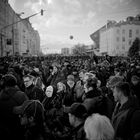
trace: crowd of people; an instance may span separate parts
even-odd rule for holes
[[[140,65],[140,58],[114,57],[105,56],[105,57],[73,56],[66,57],[62,56],[58,56],[54,57],[49,57],[5,57],[0,59],[0,139],[7,140],[11,139],[18,140],[140,140]]]

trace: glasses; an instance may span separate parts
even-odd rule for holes
[[[28,80],[24,81],[24,83],[27,83],[31,81],[32,80]]]

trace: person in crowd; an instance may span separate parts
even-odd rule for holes
[[[79,78],[80,80],[76,82],[75,90],[76,94],[76,101],[78,102],[82,102],[82,97],[84,93],[84,77],[86,72],[87,71],[83,69],[81,70],[80,70],[79,74]]]
[[[119,82],[123,82],[124,80],[122,76],[110,76],[109,80],[108,81],[106,86],[112,90],[114,89],[115,85]]]
[[[17,84],[19,88],[23,91],[25,91],[25,88],[23,80],[23,72],[19,65],[16,65],[12,67],[9,67],[7,74],[11,74],[15,76],[17,80]]]
[[[110,76],[106,84],[107,90],[108,90],[107,95],[115,104],[113,94],[113,90],[115,86],[118,82],[123,82],[124,80],[125,79],[121,76]]]
[[[64,75],[63,74],[58,68],[56,65],[53,65],[53,71],[52,71],[47,79],[47,82],[48,84],[53,86],[56,87],[57,83],[63,80],[64,79]]]
[[[41,88],[44,92],[45,86],[42,79],[43,79],[42,76],[42,74],[40,70],[38,69],[40,68],[34,68],[30,74],[30,75],[34,76],[34,82],[33,80],[34,85],[38,87],[39,88]]]
[[[83,100],[85,100],[87,98],[93,98],[101,95],[101,91],[97,88],[97,83],[98,79],[96,77],[92,78],[94,77],[89,77],[84,79],[86,79],[85,85],[84,83],[84,88],[85,94],[83,96]]]
[[[44,91],[40,88],[36,86],[35,87],[33,80],[34,82],[34,76],[30,75],[25,75],[23,78],[25,86],[26,87],[25,92],[30,100],[32,99],[35,100],[40,100],[38,101],[42,102],[45,96]]]
[[[79,76],[78,71],[76,67],[76,66],[72,68],[72,75],[74,76],[75,82],[79,81]]]
[[[113,90],[113,93],[114,99],[117,103],[112,116],[112,123],[115,131],[115,135],[116,139],[119,138],[117,139],[130,140],[128,139],[132,140],[137,133],[140,132],[140,121],[139,116],[140,118],[140,113],[138,101],[135,97],[131,96],[130,89],[130,87],[128,83],[124,82],[120,82],[116,84]]]
[[[74,76],[72,75],[68,75],[67,78],[66,85],[65,83],[66,87],[66,92],[63,103],[65,106],[71,106],[75,101],[75,93],[76,95],[75,91],[75,87],[76,83],[74,79]]]
[[[91,78],[87,79],[87,81],[84,86],[85,90],[85,97],[83,98],[84,100],[83,99],[83,104],[86,108],[88,112],[88,115],[91,115],[93,113],[99,113],[103,115],[105,115],[110,118],[111,118],[114,107],[113,109],[113,102],[106,96],[102,94],[101,89],[100,91],[97,87],[97,83],[98,79],[95,77],[93,78]]]
[[[4,130],[7,135],[5,136],[10,137],[7,139],[10,139],[19,140],[20,136],[21,134],[22,136],[22,129],[20,125],[18,116],[13,113],[13,107],[21,105],[25,100],[29,100],[28,99],[27,95],[18,88],[17,84],[17,80],[15,76],[11,74],[7,74],[2,77],[1,81],[3,84],[3,88],[1,92],[0,93],[0,126],[2,133]],[[4,135],[4,140],[6,139]]]
[[[55,101],[56,102],[55,106],[58,108],[62,107],[65,94],[66,94],[66,87],[64,83],[60,82],[58,82],[57,85],[57,89]]]
[[[69,62],[67,61],[65,61],[62,68],[62,72],[64,75],[63,74],[64,78],[65,79],[66,79],[68,75],[72,74],[71,66]]]
[[[86,135],[87,140],[114,140],[114,133],[115,135],[114,129],[110,121],[106,116],[102,115],[95,113],[97,114],[93,114],[86,119],[84,126],[84,128]]]
[[[138,75],[133,75],[131,78],[131,84],[130,85],[131,89],[131,93],[134,95],[136,95],[139,101],[140,104],[140,92],[139,94],[140,90],[140,77],[136,76]]]
[[[55,95],[54,87],[52,86],[48,86],[46,89],[45,93],[46,95],[43,101],[42,102],[45,109],[47,111],[52,108],[53,105],[52,102]]]
[[[85,120],[87,116],[87,111],[85,107],[80,103],[74,102],[76,103],[74,103],[69,107],[65,107],[64,110],[65,113],[68,113],[69,121],[70,125],[72,126],[71,130],[67,133],[61,136],[61,139],[74,140],[85,140],[85,136],[84,127],[83,128]]]
[[[47,135],[44,122],[44,108],[40,101],[38,100],[28,100],[26,101],[20,106],[15,107],[14,109],[14,113],[19,115],[20,119],[20,122],[22,126],[25,126],[25,129],[24,140],[45,140],[47,139]]]
[[[53,86],[49,86],[47,87],[45,92],[46,96],[42,102],[43,105],[45,110],[45,121],[49,128],[52,129],[53,129],[53,121],[55,117],[55,109],[53,108],[55,104],[54,99],[56,95],[56,92]]]

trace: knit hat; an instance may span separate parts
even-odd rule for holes
[[[9,87],[14,86],[17,84],[17,80],[15,76],[12,74],[7,74],[3,76],[2,79],[4,83],[5,86],[11,86]]]

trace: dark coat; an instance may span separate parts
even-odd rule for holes
[[[101,95],[101,91],[97,89],[94,89],[88,92],[83,95],[83,100],[90,98],[92,98],[97,97]]]
[[[46,133],[45,132],[45,128],[44,127],[40,128],[42,127],[33,126],[35,127],[28,128],[25,133],[24,138],[25,136],[25,140],[47,140],[48,138]]]
[[[134,86],[135,85],[131,85],[131,91],[132,95],[136,95],[139,101],[140,104],[140,81],[138,84]]]
[[[85,98],[83,102],[83,104],[86,108],[88,112],[88,115],[90,115],[94,113],[100,113],[101,115],[105,115],[110,118],[111,118],[114,107],[113,103],[107,96],[101,95],[100,91],[97,90],[96,92],[95,90],[93,91],[94,90],[90,91],[87,93],[86,94]]]
[[[56,87],[57,83],[64,80],[64,74],[61,72],[59,71],[53,75],[51,73],[47,79],[47,81],[48,85],[52,85],[52,86]]]
[[[25,89],[25,92],[30,100],[39,100],[41,103],[45,97],[45,95],[44,91],[40,88],[36,86],[32,85],[30,86],[29,87]]]
[[[133,139],[134,135],[139,132],[140,132],[140,114],[139,105],[137,103],[139,102],[135,99],[137,98],[131,97],[120,109],[120,105],[119,103],[117,104],[116,105],[112,118],[112,123],[115,130],[115,134],[116,138],[122,138],[124,140],[129,140]],[[131,112],[133,113],[130,113]]]
[[[86,137],[85,132],[83,127],[84,125],[84,123],[81,124],[75,128],[71,128],[69,131],[64,134],[61,134],[57,135],[56,133],[55,138],[58,140],[85,140],[85,135]]]
[[[70,106],[74,103],[76,99],[75,98],[76,94],[75,89],[76,82],[72,88],[70,88],[70,87],[66,82],[65,86],[66,84],[66,94],[64,96],[63,104],[66,106]]]
[[[16,106],[20,106],[24,101],[28,99],[25,93],[20,91],[17,87],[11,87],[6,89],[2,91],[1,90],[0,97],[0,123],[1,127],[5,128],[6,131],[10,133],[10,139],[18,139],[18,135],[19,137],[21,132],[20,129],[21,129],[20,125],[20,121],[18,117],[18,116],[13,113],[13,108]]]

